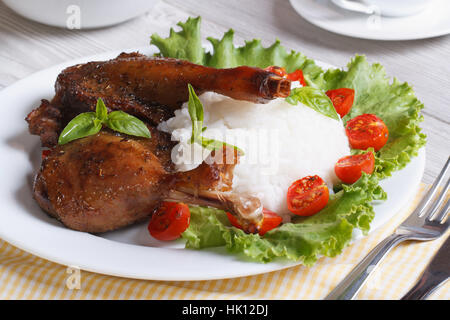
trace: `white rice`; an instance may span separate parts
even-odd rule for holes
[[[233,188],[236,192],[253,194],[260,198],[264,207],[288,218],[289,214],[286,202],[287,189],[294,181],[309,175],[318,175],[330,186],[337,181],[334,171],[334,165],[339,158],[351,154],[348,142],[342,123],[325,116],[304,105],[293,106],[282,99],[276,99],[267,104],[257,104],[236,100],[211,92],[207,92],[200,96],[204,109],[204,125],[208,129],[204,131],[203,136],[227,142],[244,150],[245,154],[240,160],[234,171]],[[172,151],[172,159],[179,171],[186,171],[195,168],[209,155],[210,151],[202,148],[197,144],[189,144],[192,128],[186,102],[180,110],[175,111],[175,116],[160,125],[159,129],[172,134],[172,140],[179,142]]]

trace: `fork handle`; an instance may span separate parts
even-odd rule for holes
[[[408,239],[407,235],[392,234],[377,245],[335,288],[325,299],[328,300],[351,300],[359,291],[366,281],[369,276],[392,248],[401,242]]]

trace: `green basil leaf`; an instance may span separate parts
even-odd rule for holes
[[[201,102],[195,92],[191,84],[188,84],[189,97],[188,106],[188,110],[192,123],[192,132],[191,143],[195,141],[200,136],[203,131],[203,121],[204,117],[203,110],[203,106]]]
[[[235,149],[242,155],[244,155],[245,154],[243,150],[236,146],[231,145],[227,143],[217,140],[201,137],[199,141],[203,148],[205,148],[209,150],[214,150],[223,148],[223,146],[227,146],[231,147]]]
[[[88,112],[80,114],[70,121],[60,134],[58,141],[59,144],[65,144],[73,140],[81,138],[98,133],[102,127],[101,121],[97,121],[95,112]]]
[[[193,89],[192,85],[188,84],[189,97],[188,106],[188,110],[192,123],[192,135],[189,143],[198,143],[204,148],[211,150],[221,149],[225,145],[232,147],[239,151],[243,156],[244,154],[243,150],[235,146],[228,144],[224,142],[208,138],[202,137],[202,133],[208,128],[203,127],[204,114],[203,110],[203,106],[201,102]]]
[[[98,98],[96,106],[96,115],[97,119],[101,120],[102,122],[106,121],[106,120],[108,116],[108,111],[102,99],[100,98]]]
[[[142,137],[150,138],[151,136],[150,132],[146,125],[142,121],[137,118],[122,111],[114,111],[109,113],[106,121],[106,125],[111,129],[125,134]]]
[[[308,86],[309,87],[302,87],[291,90],[291,93],[286,99],[287,102],[293,105],[297,105],[298,101],[303,104],[324,115],[333,119],[339,120],[340,118],[335,109],[331,101],[326,94],[322,91],[320,89]]]

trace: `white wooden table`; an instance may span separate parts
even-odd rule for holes
[[[365,54],[371,62],[379,62],[385,66],[389,75],[394,76],[413,85],[417,95],[426,107],[423,112],[425,120],[422,126],[428,136],[427,153],[427,162],[423,181],[428,183],[432,182],[449,155],[450,147],[450,60],[450,36],[424,40],[396,42],[360,40],[329,33],[310,24],[299,16],[286,0],[169,0],[159,2],[150,12],[135,19],[114,27],[85,31],[54,28],[29,21],[16,15],[0,1],[0,89],[34,72],[68,60],[111,50],[140,47],[148,44],[150,34],[156,32],[165,36],[176,23],[189,17],[201,15],[203,19],[202,29],[204,35],[219,37],[230,27],[234,29],[237,43],[242,43],[243,39],[261,38],[264,45],[269,45],[278,37],[286,47],[300,51],[312,58],[322,60],[337,66],[345,66],[355,53]]]

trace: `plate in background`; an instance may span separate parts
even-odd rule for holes
[[[291,4],[298,14],[311,23],[330,32],[352,37],[375,40],[407,40],[422,39],[440,36],[450,33],[450,1],[446,0],[433,0],[425,10],[415,15],[394,18],[353,12],[338,7],[329,0],[290,0]]]

